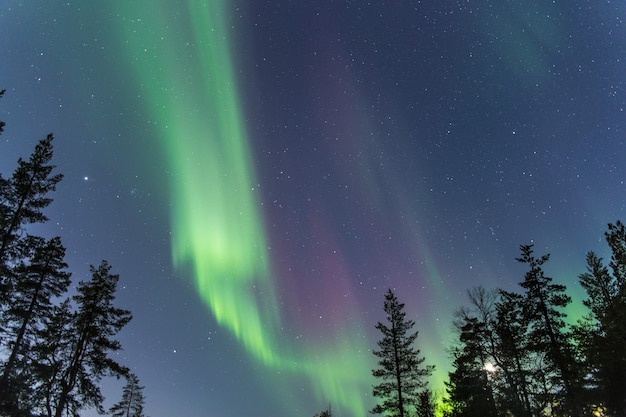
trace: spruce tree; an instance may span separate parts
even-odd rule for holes
[[[103,398],[98,384],[103,376],[125,376],[129,371],[107,355],[121,349],[121,343],[113,338],[132,318],[130,311],[117,308],[113,305],[119,276],[111,273],[111,266],[104,260],[98,267],[91,267],[92,278],[88,281],[81,281],[78,286],[78,294],[72,297],[78,308],[71,326],[69,352],[64,353],[68,359],[62,371],[58,374],[57,389],[53,396],[54,417],[61,417],[68,406],[81,408],[90,406],[102,411]]]
[[[543,270],[543,264],[548,261],[550,255],[544,255],[538,258],[534,256],[533,245],[521,245],[521,257],[517,261],[528,265],[529,269],[525,274],[524,281],[519,284],[525,291],[525,314],[529,321],[529,333],[530,347],[535,353],[545,355],[546,360],[545,365],[548,371],[553,371],[546,373],[548,384],[556,388],[549,390],[553,397],[548,403],[556,405],[557,412],[574,417],[581,416],[580,393],[580,387],[578,383],[578,371],[572,351],[564,320],[565,314],[562,310],[569,305],[571,299],[566,293],[566,286],[552,283],[552,278],[546,276]]]
[[[416,409],[416,417],[435,417],[435,410],[436,406],[435,402],[435,398],[431,390],[425,389],[420,391],[418,395]]]
[[[48,220],[43,211],[52,201],[49,195],[62,178],[62,174],[53,174],[54,166],[50,163],[53,155],[52,134],[38,142],[28,160],[19,159],[13,174],[7,178],[0,175],[0,347],[3,360],[0,370],[0,407],[5,415],[15,415],[28,412],[36,383],[33,379],[36,365],[30,352],[37,340],[36,334],[50,317],[53,299],[65,292],[69,283],[69,274],[65,272],[64,249],[58,237],[48,240],[30,234],[28,226]],[[0,134],[5,125],[0,122]]]
[[[583,303],[589,310],[589,314],[578,323],[575,333],[577,341],[591,377],[589,384],[591,395],[590,403],[597,407],[606,408],[606,416],[626,416],[626,397],[624,393],[624,384],[626,380],[626,315],[626,227],[618,220],[615,224],[609,224],[605,236],[612,254],[608,267],[594,252],[587,253],[587,272],[580,275],[578,280],[588,295]]]
[[[63,178],[61,174],[51,174],[56,166],[50,164],[53,154],[53,135],[49,134],[46,138],[39,141],[28,161],[18,159],[18,165],[11,177],[7,179],[0,178],[0,300],[5,308],[9,301],[9,297],[15,284],[14,267],[29,251],[27,235],[23,229],[30,224],[44,222],[48,219],[42,212],[53,200],[47,195],[56,189],[56,185]]]
[[[27,262],[22,261],[15,269],[17,278],[10,305],[5,312],[5,317],[8,321],[8,330],[5,339],[7,343],[8,358],[2,369],[0,377],[0,397],[4,403],[14,394],[19,384],[17,380],[24,380],[32,377],[32,370],[35,365],[32,361],[32,355],[27,355],[36,340],[37,334],[52,317],[54,298],[59,297],[66,292],[70,282],[70,274],[64,270],[68,267],[64,261],[65,250],[59,237],[48,239],[30,237],[28,245],[33,252]]]
[[[379,350],[373,350],[374,355],[379,358],[378,364],[379,368],[372,371],[373,376],[383,381],[373,387],[373,396],[383,401],[374,407],[371,413],[388,415],[395,417],[404,417],[410,414],[410,409],[415,407],[420,390],[424,389],[427,383],[425,379],[433,372],[434,366],[422,366],[425,359],[414,345],[418,332],[410,333],[415,324],[414,320],[407,320],[404,310],[404,304],[400,303],[390,288],[385,295],[384,310],[387,315],[388,326],[380,322],[375,326],[383,335],[382,339],[378,341]]]
[[[32,349],[31,353],[37,366],[33,369],[34,373],[31,398],[31,408],[35,414],[50,417],[54,416],[55,406],[61,387],[61,379],[70,359],[74,334],[75,330],[73,326],[77,315],[71,308],[71,299],[66,299],[60,304],[54,307],[51,318],[43,329],[38,333],[38,341]],[[71,403],[66,409],[78,409],[78,404]]]
[[[139,380],[137,376],[131,373],[127,378],[127,382],[123,389],[122,399],[120,401],[110,408],[109,412],[112,417],[144,417],[143,410],[145,400],[143,392],[144,387],[139,385]]]

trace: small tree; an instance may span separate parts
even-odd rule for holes
[[[143,410],[145,399],[143,393],[144,387],[139,385],[139,380],[137,376],[132,373],[128,375],[126,385],[124,386],[122,398],[120,401],[110,408],[109,412],[112,417],[144,417]]]
[[[435,417],[435,398],[431,390],[427,389],[423,389],[418,395],[416,409],[416,417]]]
[[[373,376],[384,381],[373,387],[373,396],[382,400],[382,404],[377,404],[371,412],[377,414],[384,414],[396,417],[408,416],[409,408],[415,408],[418,394],[426,385],[425,378],[433,373],[434,366],[423,366],[424,358],[420,356],[420,351],[413,346],[414,342],[418,336],[418,332],[410,333],[415,323],[413,320],[405,320],[404,304],[400,303],[390,288],[385,295],[384,310],[387,314],[388,326],[380,322],[375,326],[384,336],[378,343],[379,349],[372,352],[380,359],[378,362],[379,368],[372,371]]]

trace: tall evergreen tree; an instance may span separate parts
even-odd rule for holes
[[[79,308],[71,324],[69,339],[69,352],[64,353],[68,359],[60,373],[56,374],[55,389],[51,401],[54,411],[54,417],[61,417],[68,407],[72,408],[93,406],[102,412],[103,399],[98,383],[103,376],[125,376],[128,370],[107,355],[121,349],[121,344],[113,338],[131,319],[131,313],[127,310],[116,308],[113,304],[119,276],[111,273],[111,266],[104,260],[98,267],[91,267],[92,278],[88,281],[81,281],[78,286],[78,293],[73,298]]]
[[[48,194],[56,189],[56,185],[62,178],[61,174],[51,174],[55,166],[50,164],[53,154],[53,135],[49,134],[46,138],[39,141],[28,161],[18,159],[18,165],[11,178],[0,181],[0,300],[5,306],[8,301],[8,297],[14,285],[14,278],[13,268],[29,251],[23,228],[29,224],[45,222],[47,218],[41,211],[53,201]]]
[[[144,417],[143,408],[144,408],[145,400],[143,392],[144,387],[139,385],[139,380],[137,376],[131,373],[127,378],[127,382],[123,389],[122,399],[110,408],[109,412],[112,417]]]
[[[552,283],[552,278],[545,276],[542,265],[549,260],[549,255],[544,255],[539,258],[534,256],[532,245],[521,245],[521,257],[517,261],[528,265],[529,269],[525,274],[524,281],[519,284],[525,289],[525,304],[526,314],[529,321],[529,338],[531,342],[531,348],[534,352],[545,355],[546,360],[545,365],[551,373],[546,373],[549,390],[554,394],[554,399],[549,402],[555,405],[554,412],[573,417],[581,416],[581,406],[579,402],[580,388],[578,372],[566,330],[564,319],[565,315],[562,311],[572,300],[566,293],[566,286]]]
[[[609,224],[605,237],[612,253],[611,259],[608,267],[604,264],[602,259],[592,252],[587,253],[587,271],[579,276],[580,283],[587,293],[587,298],[582,302],[589,310],[589,315],[579,322],[575,332],[584,362],[588,365],[588,372],[592,378],[589,384],[591,393],[590,403],[598,407],[604,407],[608,416],[626,416],[626,395],[624,395],[624,384],[626,380],[626,315],[626,230],[623,223],[618,221],[614,224]]]
[[[414,320],[407,320],[404,310],[404,304],[400,303],[390,288],[385,295],[384,310],[387,315],[388,326],[380,322],[375,326],[383,335],[382,339],[378,341],[379,350],[373,350],[374,355],[379,358],[378,364],[379,368],[372,371],[373,376],[384,381],[373,387],[373,395],[383,402],[375,406],[372,413],[398,417],[408,416],[411,408],[415,407],[417,397],[421,389],[425,388],[426,384],[425,378],[431,374],[434,368],[433,366],[422,366],[425,359],[414,345],[418,332],[410,333],[415,324]]]
[[[68,267],[64,261],[65,250],[58,236],[47,241],[41,238],[30,237],[28,246],[34,249],[28,262],[21,262],[16,269],[17,280],[11,299],[11,303],[5,314],[9,322],[9,330],[5,339],[8,353],[8,358],[2,369],[0,380],[0,397],[3,402],[7,401],[18,384],[11,380],[20,372],[20,379],[24,380],[32,371],[33,364],[28,362],[33,359],[27,354],[33,345],[37,333],[52,316],[54,298],[58,297],[67,291],[70,281],[70,274],[64,270]],[[23,365],[20,370],[19,362]]]
[[[37,342],[33,347],[31,353],[34,359],[33,361],[36,365],[33,370],[34,374],[32,385],[31,408],[34,414],[49,417],[53,416],[60,386],[61,377],[69,362],[72,351],[72,346],[75,329],[73,325],[77,316],[71,306],[71,299],[67,299],[54,308],[51,318],[39,333]],[[78,409],[78,404],[71,404],[65,408],[72,409]]]

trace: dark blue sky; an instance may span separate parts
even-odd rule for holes
[[[606,252],[602,237],[607,223],[624,218],[626,199],[625,138],[626,6],[612,1],[283,1],[135,2],[21,2],[9,0],[0,5],[0,87],[8,89],[0,105],[6,128],[0,140],[0,169],[5,176],[45,133],[55,132],[55,162],[65,177],[48,212],[51,221],[37,230],[63,238],[75,280],[86,278],[88,266],[107,258],[121,277],[118,305],[132,310],[135,318],[119,336],[126,350],[117,358],[132,368],[145,386],[148,416],[311,416],[331,403],[338,416],[355,416],[372,407],[370,371],[385,290],[393,287],[419,331],[418,343],[428,362],[438,366],[431,385],[439,391],[447,372],[452,313],[465,302],[465,290],[476,285],[514,289],[525,271],[514,261],[520,244],[535,243],[537,252],[553,254],[546,270],[576,297],[586,251]],[[253,235],[252,247],[259,251],[253,281],[234,263],[207,262],[212,274],[201,274],[204,247],[188,236],[196,231],[210,242],[222,223],[232,225],[231,235]],[[181,213],[206,213],[214,227],[180,228]],[[172,261],[175,244],[188,244],[196,257],[178,266]],[[246,329],[262,331],[259,351],[246,341]],[[108,405],[120,395],[118,383],[104,382]],[[231,156],[231,144],[238,144],[242,159]],[[258,354],[260,350],[274,352],[271,362]],[[221,307],[235,310],[220,319]],[[249,212],[251,223],[236,218]]]

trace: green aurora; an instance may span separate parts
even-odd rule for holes
[[[171,211],[173,261],[178,270],[190,268],[198,293],[219,324],[230,331],[252,357],[269,369],[306,376],[321,406],[330,402],[333,407],[355,416],[365,415],[367,406],[365,398],[371,388],[369,354],[362,338],[350,337],[362,333],[355,314],[343,323],[351,329],[335,333],[343,335],[330,342],[327,338],[322,347],[310,346],[296,350],[283,335],[271,262],[267,252],[268,243],[254,187],[255,175],[237,89],[228,21],[228,5],[221,1],[212,1],[209,5],[196,1],[187,1],[187,10],[173,12],[172,8],[139,2],[125,3],[120,13],[123,25],[121,42],[125,45],[124,55],[130,63],[138,91],[151,118],[159,122],[155,129],[171,175],[169,187]],[[281,401],[285,401],[286,393],[280,393]]]

